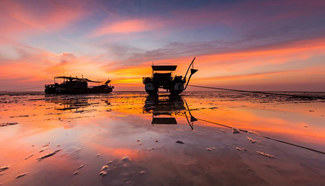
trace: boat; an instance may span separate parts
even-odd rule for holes
[[[115,86],[108,85],[111,81],[112,80],[108,80],[103,84],[99,85],[90,87],[88,87],[88,83],[101,83],[103,82],[90,80],[86,78],[81,77],[83,78],[64,76],[56,76],[58,77],[54,77],[54,84],[49,84],[45,85],[45,93],[48,94],[77,94],[98,93],[109,93],[113,91],[114,87]],[[57,78],[58,79],[63,79],[63,82],[59,84],[60,83],[56,83]]]
[[[194,68],[193,64],[196,58],[194,56],[194,58],[190,64],[184,77],[176,75],[174,76],[171,74],[176,70],[177,66],[178,65],[152,65],[152,76],[150,77],[143,77],[143,83],[145,86],[145,91],[150,95],[157,95],[158,93],[159,88],[165,89],[173,95],[178,95],[184,91],[187,87],[190,80],[193,74],[197,72],[198,70]],[[187,80],[187,75],[189,71],[190,67],[191,68],[190,73],[191,73],[188,79]]]

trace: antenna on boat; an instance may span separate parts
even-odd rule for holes
[[[190,68],[191,66],[193,70],[194,67],[193,64],[196,58],[197,57],[194,57],[188,68],[184,77],[184,80],[186,80],[187,75]],[[191,76],[192,74],[192,69],[191,71]],[[193,75],[195,73],[194,71]]]
[[[184,89],[185,90],[186,89],[193,74],[197,72],[199,70],[195,69],[194,68],[194,64],[193,64],[196,58],[197,57],[194,57],[191,63],[188,68],[184,78],[183,80],[186,81],[186,79],[188,72],[191,66],[192,68],[191,69],[191,73],[189,77],[186,85]]]

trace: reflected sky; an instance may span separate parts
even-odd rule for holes
[[[76,184],[101,184],[106,185],[143,184],[147,185],[161,183],[165,185],[175,184],[188,185],[211,185],[215,184],[238,185],[244,181],[252,185],[267,184],[275,184],[312,183],[316,185],[324,183],[325,165],[325,128],[324,124],[325,102],[321,100],[294,99],[289,97],[269,96],[223,92],[188,92],[181,96],[173,97],[165,95],[151,97],[141,92],[115,92],[111,94],[62,96],[28,95],[1,95],[0,100],[0,168],[9,165],[9,169],[0,172],[0,183],[12,185],[30,184],[41,185],[50,181],[53,185]],[[99,176],[100,168],[108,163],[107,175],[103,177]],[[41,160],[37,159],[56,151],[61,150],[56,154]],[[257,150],[276,157],[272,158],[257,153]],[[14,178],[23,173],[28,173],[19,179]],[[297,179],[296,174],[304,174]],[[85,166],[78,170],[79,165]]]

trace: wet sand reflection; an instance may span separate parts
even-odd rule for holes
[[[126,184],[137,185],[217,185],[240,185],[244,184],[255,185],[267,184],[276,185],[321,185],[325,180],[325,155],[302,147],[306,147],[325,152],[325,129],[324,125],[325,103],[321,100],[287,100],[283,98],[257,97],[253,95],[233,94],[225,92],[195,92],[175,97],[165,95],[153,97],[140,92],[117,92],[112,94],[94,95],[60,96],[28,95],[0,95],[0,149],[0,183],[7,185],[43,185],[48,182],[52,185],[122,185]],[[292,143],[287,144],[279,141]]]

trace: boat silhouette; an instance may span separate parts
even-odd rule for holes
[[[99,81],[94,81],[86,78],[82,78],[65,76],[56,76],[58,77],[54,77],[54,84],[51,84],[45,85],[45,93],[48,94],[77,94],[98,93],[109,93],[113,91],[114,87],[115,86],[108,85],[111,81],[112,80],[108,80],[103,84],[97,86],[89,87],[88,86],[88,82],[95,83],[102,83]],[[59,84],[60,83],[55,83],[56,79],[63,79],[63,82]]]
[[[158,93],[158,89],[161,88],[165,89],[169,92],[174,95],[177,95],[181,93],[186,89],[193,74],[197,72],[198,70],[193,68],[193,64],[196,58],[194,56],[194,58],[190,64],[184,77],[182,76],[177,76],[179,75],[172,76],[172,72],[176,70],[177,66],[178,65],[152,65],[152,77],[143,77],[143,83],[145,86],[145,91],[150,95],[155,95]],[[187,80],[187,75],[189,71],[190,67],[191,68],[190,75],[188,79]]]

